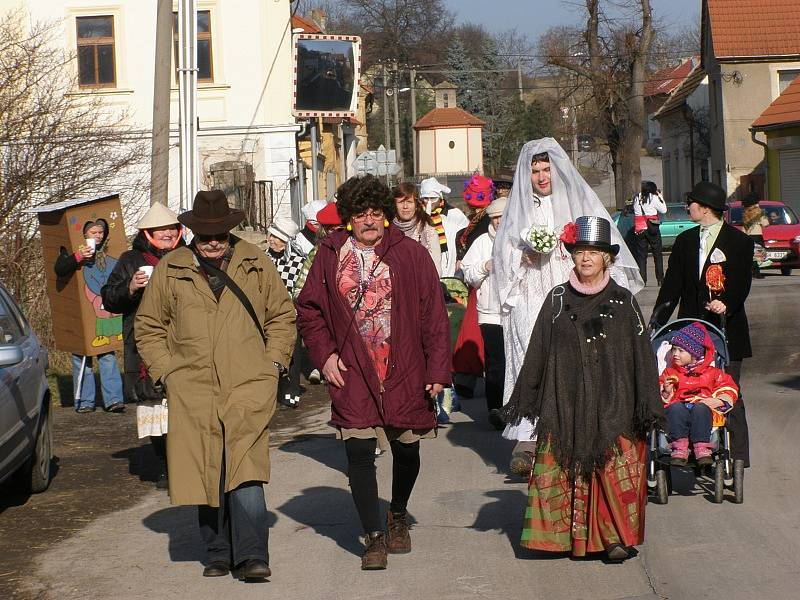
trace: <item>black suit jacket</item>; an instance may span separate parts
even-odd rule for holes
[[[705,309],[705,304],[709,302],[709,292],[705,282],[705,272],[712,263],[712,256],[717,248],[724,254],[724,259],[719,263],[725,276],[725,291],[713,297],[726,305],[726,327],[730,360],[739,360],[752,356],[747,316],[745,310],[745,303],[751,287],[754,243],[750,237],[727,223],[724,223],[704,265],[702,275],[699,275],[699,237],[700,227],[695,227],[680,234],[676,239],[669,259],[667,271],[650,322],[660,326],[666,323],[679,302],[678,318],[700,318],[720,327],[722,319]]]

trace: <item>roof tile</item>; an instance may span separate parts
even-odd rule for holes
[[[689,74],[693,69],[694,65],[699,62],[699,57],[684,59],[678,66],[662,69],[650,75],[645,84],[644,96],[648,97],[663,94],[670,94]]]
[[[413,125],[414,129],[427,129],[451,127],[478,126],[484,126],[485,122],[464,110],[458,107],[453,107],[449,108],[435,108],[426,114]]]
[[[752,127],[758,129],[800,122],[800,76],[798,76],[767,108],[753,123]]]
[[[715,57],[720,58],[800,55],[800,0],[706,0],[711,27]]]

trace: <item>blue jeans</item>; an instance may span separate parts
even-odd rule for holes
[[[709,442],[712,425],[712,417],[711,410],[704,404],[698,402],[694,404],[678,403],[671,404],[666,410],[666,415],[669,428],[669,437],[670,441],[689,437],[691,443]]]
[[[96,356],[99,370],[103,404],[106,408],[123,401],[123,390],[122,379],[117,364],[115,354],[111,352]],[[75,408],[90,407],[95,407],[95,382],[93,370],[93,357],[87,357],[81,388],[80,399],[75,401]],[[78,380],[83,356],[72,354],[71,358],[72,364],[73,398],[76,394]]]
[[[219,508],[204,505],[198,506],[198,520],[201,536],[206,545],[208,563],[219,561],[236,568],[245,560],[253,559],[264,560],[269,564],[267,514],[264,491],[262,482],[248,482],[227,493],[223,492],[224,472],[223,468],[221,483]]]

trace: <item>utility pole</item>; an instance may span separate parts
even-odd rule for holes
[[[522,75],[521,65],[521,61],[518,61],[517,68],[518,89],[519,95],[520,102],[524,102],[523,94]]]
[[[180,133],[181,212],[190,206],[199,186],[199,169],[197,151],[197,103],[196,99],[197,85],[197,10],[195,0],[178,0],[178,34],[179,58],[178,63],[179,85]]]
[[[381,108],[384,116],[384,145],[387,152],[391,147],[391,138],[389,118],[389,110],[388,106],[389,102],[389,98],[387,82],[388,78],[386,65],[382,64],[383,80],[383,100]]]
[[[398,83],[399,77],[398,64],[396,60],[393,63],[394,76],[393,87],[394,133],[396,149],[396,163],[401,165],[401,175],[402,173],[402,165],[403,161],[402,154],[402,144],[400,136],[399,119],[399,87]]]
[[[412,126],[417,122],[416,105],[416,90],[415,86],[416,76],[416,69],[412,68],[410,71],[410,92],[411,96],[410,100],[411,104],[411,126],[412,148],[412,157],[413,161],[412,168],[412,174],[417,175],[417,152],[418,154],[416,133]]]
[[[156,27],[153,104],[151,159],[151,185],[150,204],[161,203],[168,205],[169,141],[171,64],[172,40],[172,0],[158,0],[156,11]]]

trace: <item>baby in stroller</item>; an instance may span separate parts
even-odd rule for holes
[[[664,403],[669,429],[670,455],[672,464],[682,466],[687,465],[690,441],[698,466],[703,467],[712,464],[713,445],[710,441],[712,426],[712,411],[724,414],[730,411],[738,397],[738,388],[732,377],[713,365],[715,354],[714,344],[706,328],[700,323],[693,323],[676,331],[670,341],[671,345],[672,364],[665,369],[660,376],[661,394]]]

